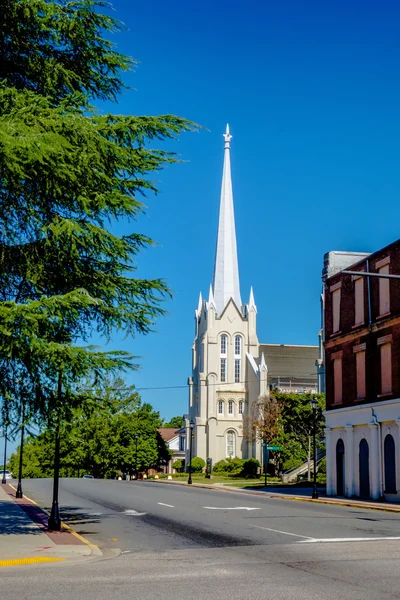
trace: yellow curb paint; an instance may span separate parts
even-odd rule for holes
[[[100,552],[100,550],[97,545],[93,544],[88,540],[87,539],[76,532],[68,525],[66,523],[62,522],[62,527],[68,531],[68,532],[81,541],[86,545],[92,549],[97,550]]]
[[[12,559],[6,560],[0,560],[0,567],[6,567],[23,565],[27,565],[41,563],[56,562],[60,562],[65,560],[64,558],[54,557],[33,557],[29,558]]]
[[[66,530],[72,535],[81,541],[90,548],[101,553],[101,552],[97,545],[93,544],[88,540],[73,530],[70,526],[63,522],[61,522],[61,526]],[[39,507],[38,503],[24,494],[24,498],[33,504]],[[49,516],[49,512],[42,507],[39,508]],[[9,485],[16,491],[16,488],[10,484]]]
[[[24,494],[23,493],[23,498],[27,500],[33,504],[37,506],[39,505],[35,502],[35,501]],[[17,491],[17,487],[16,489],[12,484],[7,484],[15,491]]]

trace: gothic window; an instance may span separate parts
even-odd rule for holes
[[[226,356],[227,352],[227,337],[226,335],[222,335],[220,339],[220,354],[224,356]]]
[[[235,336],[235,356],[241,357],[241,336]]]
[[[226,358],[221,358],[220,361],[220,381],[222,382],[226,382]]]
[[[242,400],[240,400],[238,406],[238,412],[241,416],[243,414],[244,410],[244,401]]]
[[[235,365],[234,363],[235,369],[235,383],[239,383],[240,381],[241,362],[241,359],[239,359],[235,358]]]
[[[228,405],[228,413],[229,415],[233,415],[234,413],[234,404],[232,400],[229,400]]]
[[[226,453],[227,457],[234,457],[235,455],[235,432],[233,431],[228,431],[226,435]]]
[[[223,400],[219,400],[218,403],[218,413],[219,415],[223,415],[224,413],[224,405]]]

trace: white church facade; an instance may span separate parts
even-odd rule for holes
[[[252,414],[254,402],[267,393],[272,381],[273,387],[286,386],[284,391],[316,391],[315,361],[318,357],[318,346],[290,346],[275,344],[267,344],[260,346],[257,335],[257,310],[252,287],[249,291],[248,302],[242,303],[240,289],[230,157],[231,136],[228,125],[224,137],[224,159],[217,242],[213,279],[207,301],[200,295],[195,317],[195,337],[192,349],[192,376],[188,379],[189,391],[189,409],[186,418],[186,440],[190,440],[190,421],[194,422],[192,455],[207,459],[211,457],[213,464],[228,457],[248,458],[253,457],[261,460],[261,442],[247,441],[243,433],[243,420]],[[275,373],[268,372],[268,361],[274,365]],[[186,446],[186,465],[189,459],[189,442]]]

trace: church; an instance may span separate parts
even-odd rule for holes
[[[195,314],[195,337],[192,349],[192,375],[188,378],[189,394],[189,409],[185,420],[186,440],[190,440],[190,421],[193,425],[192,456],[212,460],[213,464],[228,457],[248,458],[252,457],[261,460],[261,445],[259,441],[247,441],[243,434],[243,420],[252,413],[252,405],[274,387],[287,392],[316,392],[317,385],[316,362],[319,356],[318,346],[297,346],[274,344],[260,344],[257,335],[257,308],[252,287],[249,291],[248,301],[242,304],[239,276],[230,156],[231,137],[228,125],[224,136],[224,157],[216,252],[213,279],[209,289],[208,300],[203,299],[201,292]],[[185,460],[189,462],[189,443],[186,443]]]

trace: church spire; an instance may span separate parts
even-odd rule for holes
[[[223,137],[225,141],[224,150],[224,162],[221,194],[217,243],[214,269],[213,286],[214,295],[217,312],[221,314],[231,297],[240,311],[241,304],[236,238],[231,175],[230,156],[230,141],[232,137],[229,131],[229,125],[227,125],[226,132]]]

